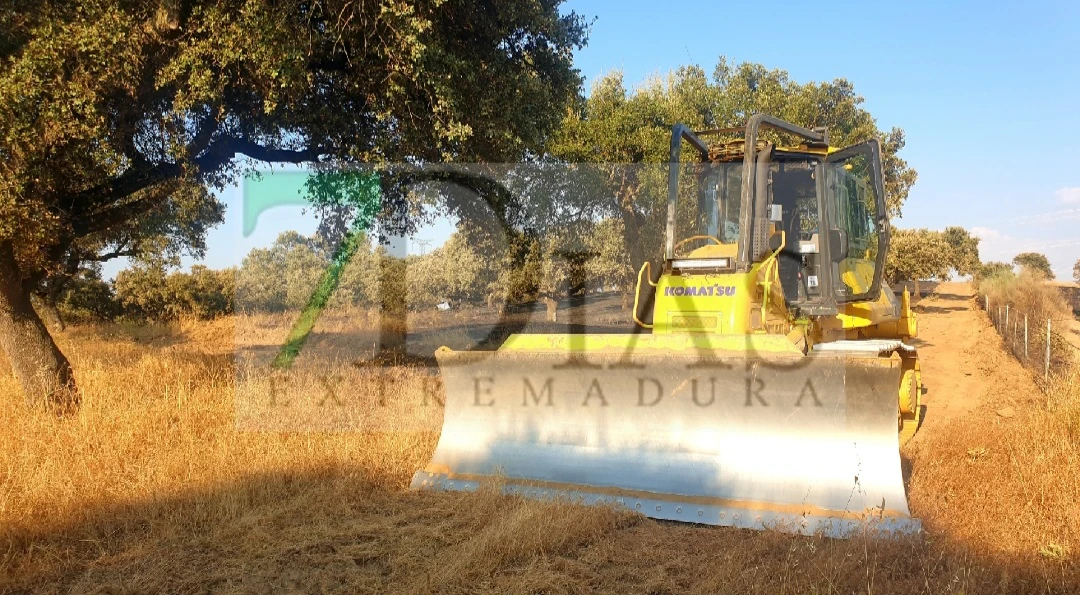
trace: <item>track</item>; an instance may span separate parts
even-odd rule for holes
[[[935,289],[934,293],[919,300],[915,308],[919,317],[919,337],[913,342],[919,350],[925,394],[923,400],[926,410],[922,428],[916,438],[934,432],[946,422],[974,410],[983,399],[987,389],[985,376],[977,373],[978,365],[986,346],[980,343],[993,337],[979,321],[973,308],[971,286],[966,283],[942,283]]]

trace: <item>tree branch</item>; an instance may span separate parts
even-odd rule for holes
[[[316,161],[322,152],[322,148],[312,148],[295,150],[266,147],[245,139],[232,136],[222,135],[205,151],[207,152],[195,160],[200,173],[212,171],[222,166],[240,153],[259,161],[268,162],[291,163],[295,164]]]
[[[139,250],[133,248],[125,249],[119,248],[114,251],[102,254],[96,254],[84,257],[84,260],[88,262],[106,262],[106,261],[121,257],[134,257],[139,255]]]
[[[189,147],[196,150],[189,154],[200,154],[192,164],[198,176],[220,169],[239,154],[266,162],[303,163],[317,160],[322,151],[321,147],[296,150],[266,147],[239,137],[222,135],[209,144],[209,138],[217,128],[216,119],[213,123],[202,127]],[[73,201],[83,200],[92,202],[95,198],[108,197],[105,201],[118,200],[168,180],[179,178],[190,166],[180,162],[158,164],[144,168],[135,168],[107,184],[75,195]],[[144,213],[155,206],[160,197],[154,193],[140,199],[109,207],[98,212],[79,217],[74,226],[76,237],[103,231],[125,222]]]
[[[179,177],[185,171],[180,163],[163,163],[144,169],[130,170],[106,185],[74,195],[73,201],[86,201],[93,204],[95,197],[113,197],[117,200],[127,197],[156,184]],[[73,225],[74,235],[78,237],[108,229],[133,217],[149,209],[156,196],[150,195],[141,199],[109,207],[96,213],[83,215],[77,218]]]
[[[132,159],[132,165],[124,174],[95,187],[71,195],[69,204],[73,205],[73,216],[76,235],[83,235],[100,229],[85,229],[81,224],[89,224],[98,216],[93,213],[87,213],[78,207],[85,205],[91,207],[118,202],[144,189],[164,181],[177,178],[185,172],[184,162],[168,162],[153,164],[137,153]],[[210,143],[219,126],[214,112],[215,108],[211,105],[210,112],[201,121],[198,130],[187,147],[188,155],[196,155],[204,151]],[[108,208],[101,212],[109,212]]]

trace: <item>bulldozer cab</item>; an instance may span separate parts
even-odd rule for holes
[[[808,130],[768,116],[755,115],[744,129],[723,129],[694,133],[681,124],[673,127],[665,252],[665,272],[675,275],[747,273],[775,256],[780,283],[788,309],[807,316],[835,315],[842,304],[875,299],[879,292],[888,237],[879,143],[875,139],[839,150],[830,148],[825,130]],[[702,137],[741,133],[742,139],[720,144],[707,144]],[[699,158],[696,162],[681,163],[680,154],[684,142],[691,144]],[[797,139],[791,146],[779,146],[761,133],[769,129],[777,136]],[[694,192],[698,200],[685,201]]]

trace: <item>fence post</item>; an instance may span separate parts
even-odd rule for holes
[[[1003,334],[1007,334],[1009,322],[1009,317],[1010,305],[1007,304],[1005,308],[1005,323],[1004,330]]]
[[[989,306],[989,295],[985,296],[985,310],[988,314],[990,313]]]
[[[1024,326],[1025,348],[1024,356],[1025,358],[1025,364],[1029,360],[1028,345],[1028,317],[1025,313],[1024,320]]]
[[[1045,361],[1045,372],[1044,377],[1048,382],[1049,373],[1051,350],[1051,321],[1048,317],[1047,324],[1046,346]]]

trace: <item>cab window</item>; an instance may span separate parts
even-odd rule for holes
[[[827,180],[836,226],[843,234],[846,254],[841,255],[834,270],[837,279],[836,290],[837,297],[841,299],[864,295],[871,291],[880,262],[879,256],[881,231],[877,214],[881,202],[874,174],[874,154],[870,151],[855,151],[827,164]]]

